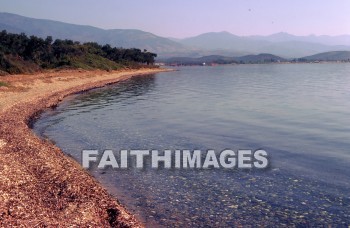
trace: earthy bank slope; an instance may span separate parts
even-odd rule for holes
[[[64,155],[60,149],[50,143],[37,138],[28,126],[31,117],[42,110],[58,103],[63,97],[72,93],[112,83],[129,78],[134,75],[154,73],[163,70],[159,69],[141,69],[143,70],[113,72],[97,71],[72,71],[45,73],[34,75],[20,75],[0,77],[0,81],[10,85],[9,87],[0,87],[0,226],[21,225],[32,227],[37,226],[70,226],[74,225],[104,227],[112,226],[117,227],[141,226],[135,218],[129,213],[98,183],[72,159]]]

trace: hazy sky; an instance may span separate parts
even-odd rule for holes
[[[0,11],[14,13],[30,17],[56,20],[70,23],[90,25],[102,28],[128,28],[139,29],[157,34],[161,36],[182,38],[196,35],[207,32],[227,31],[237,35],[266,35],[279,32],[286,32],[297,35],[331,35],[350,34],[350,0],[55,0],[0,0]]]

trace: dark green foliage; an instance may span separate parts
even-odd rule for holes
[[[43,69],[48,69],[60,67],[65,67],[89,69],[98,69],[111,70],[120,68],[124,65],[129,66],[144,64],[150,65],[154,63],[154,59],[157,55],[149,52],[134,48],[128,49],[112,47],[107,44],[102,46],[97,43],[91,42],[82,44],[71,40],[62,40],[58,39],[54,41],[50,35],[45,39],[34,36],[27,37],[25,34],[13,34],[2,31],[0,34],[0,70],[11,74],[20,73],[27,73]]]

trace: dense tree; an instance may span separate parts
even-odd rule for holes
[[[70,40],[63,40],[57,39],[53,42],[53,38],[49,36],[45,39],[34,36],[27,37],[25,34],[15,34],[7,33],[5,30],[0,33],[0,70],[10,72],[9,69],[12,68],[10,59],[21,60],[37,64],[41,68],[53,68],[63,66],[74,66],[74,62],[78,59],[86,59],[88,65],[92,60],[90,59],[108,59],[105,61],[112,61],[119,64],[126,64],[130,63],[135,64],[153,64],[154,60],[157,55],[146,50],[142,51],[136,48],[132,48],[126,49],[118,47],[111,47],[109,44],[101,45],[95,42],[88,42],[83,44]],[[92,64],[92,67],[100,64]]]

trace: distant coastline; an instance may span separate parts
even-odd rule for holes
[[[197,65],[210,66],[230,64],[256,64],[291,63],[317,63],[340,62],[350,62],[350,51],[333,51],[331,52],[325,52],[310,56],[306,56],[301,58],[282,58],[282,57],[266,53],[255,55],[248,55],[237,57],[230,57],[217,55],[205,56],[199,58],[181,57],[177,57],[165,59],[158,60],[158,65],[177,66],[184,66]]]

